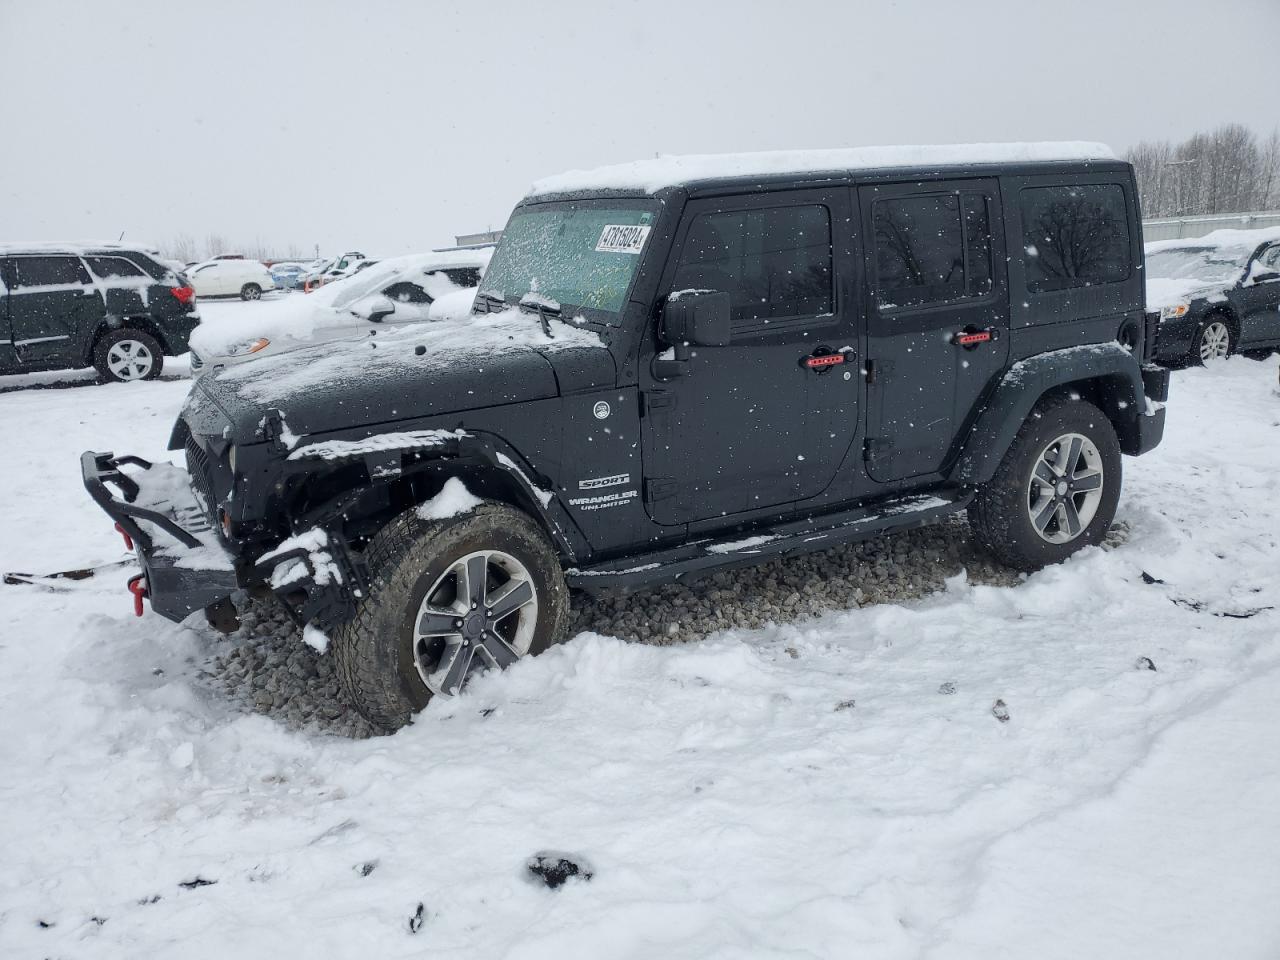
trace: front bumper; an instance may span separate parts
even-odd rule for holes
[[[115,522],[135,550],[141,569],[141,580],[134,578],[129,588],[136,598],[148,598],[154,611],[177,623],[228,598],[238,585],[233,559],[220,545],[194,495],[187,504],[178,492],[178,484],[166,482],[162,503],[143,496],[140,483],[156,466],[142,458],[87,451],[81,457],[82,480],[90,496]],[[138,467],[139,471],[124,472],[123,466]],[[164,465],[165,471],[183,472],[172,466]]]
[[[1188,314],[1181,317],[1160,321],[1157,329],[1156,344],[1156,359],[1158,363],[1167,366],[1184,364],[1191,355],[1193,344],[1200,331],[1201,322],[1200,318]]]

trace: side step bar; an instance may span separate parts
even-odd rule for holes
[[[589,593],[631,591],[674,580],[685,580],[729,568],[756,564],[781,556],[821,550],[869,538],[886,531],[921,527],[965,508],[973,498],[972,491],[944,490],[926,495],[914,495],[840,512],[738,532],[728,537],[698,540],[656,552],[565,570],[568,586]]]

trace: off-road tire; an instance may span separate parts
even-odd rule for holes
[[[262,289],[260,285],[255,283],[248,283],[241,287],[240,298],[244,301],[260,300],[262,296]]]
[[[569,623],[569,595],[555,549],[536,522],[524,512],[501,503],[486,502],[467,513],[440,520],[423,520],[412,509],[398,516],[371,540],[365,556],[371,576],[371,593],[361,601],[353,618],[332,631],[332,651],[339,680],[355,708],[379,730],[390,733],[410,722],[432,697],[414,663],[413,629],[424,595],[454,560],[477,550],[501,550],[517,558],[533,576],[538,594],[538,613],[533,641],[526,656],[536,655],[563,638]]]
[[[135,380],[152,380],[159,376],[163,368],[163,349],[157,340],[149,334],[133,328],[123,328],[109,331],[102,336],[95,345],[93,353],[93,364],[103,380],[114,382],[131,382]],[[112,348],[130,341],[142,345],[150,355],[150,367],[143,375],[132,377],[119,376],[112,368],[111,360]]]
[[[1115,515],[1122,482],[1122,457],[1114,428],[1101,410],[1090,402],[1063,397],[1041,400],[1023,424],[991,480],[981,488],[968,509],[969,524],[976,538],[999,561],[1018,570],[1033,571],[1062,561],[1083,547],[1101,543]],[[1066,434],[1078,434],[1091,441],[1100,456],[1103,474],[1102,495],[1094,515],[1078,536],[1065,543],[1048,543],[1035,529],[1029,512],[1029,489],[1034,468],[1047,445]]]

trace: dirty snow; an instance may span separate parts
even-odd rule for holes
[[[1275,685],[1280,681],[1280,413],[1275,360],[1234,359],[1176,375],[1163,447],[1126,465],[1125,544],[1085,553],[1009,589],[953,578],[944,592],[920,601],[841,610],[809,621],[726,632],[693,644],[649,647],[588,633],[430,708],[393,738],[354,741],[297,731],[249,713],[199,682],[199,665],[227,644],[196,621],[185,627],[128,612],[127,566],[60,588],[0,585],[0,956],[244,958],[321,957],[819,957],[1274,958],[1280,950],[1280,753]],[[0,570],[52,571],[125,559],[119,536],[82,489],[75,457],[89,447],[168,460],[164,442],[187,385],[164,381],[0,393],[6,444],[0,479],[8,504]],[[595,876],[550,890],[527,880],[527,859],[548,849],[583,858]]]

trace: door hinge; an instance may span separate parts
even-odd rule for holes
[[[674,404],[674,397],[671,393],[663,391],[650,391],[642,394],[642,416],[647,415],[650,411],[669,407]]]
[[[678,490],[678,484],[674,479],[664,478],[649,478],[644,481],[645,500],[651,503],[674,496]]]

